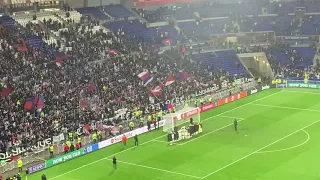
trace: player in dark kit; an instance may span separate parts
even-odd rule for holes
[[[236,132],[237,130],[237,128],[238,122],[235,118],[234,123],[234,128]]]
[[[134,137],[135,145],[136,146],[138,146],[138,138],[137,133]]]
[[[44,173],[41,177],[41,180],[47,180],[46,175]]]
[[[113,168],[116,169],[117,169],[117,160],[115,156],[113,158]]]

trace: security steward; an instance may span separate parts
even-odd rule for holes
[[[143,114],[140,118],[140,120],[139,127],[143,127],[144,125],[144,117]]]
[[[201,106],[204,105],[204,100],[202,99],[200,99],[200,104]]]
[[[52,143],[49,148],[50,155],[51,159],[54,155],[54,147]]]
[[[78,142],[81,149],[82,146],[81,142],[82,140],[82,139],[80,135],[78,135],[77,142]]]
[[[102,139],[101,130],[100,132],[99,129],[97,132],[97,136],[99,143]]]
[[[260,76],[258,79],[258,84],[261,85],[262,80]]]
[[[20,158],[17,162],[18,167],[19,169],[19,173],[23,171],[22,170],[23,163],[21,159]]]
[[[160,124],[160,122],[162,118],[162,111],[161,109],[158,113],[157,122],[157,130],[159,130]]]
[[[134,122],[131,121],[129,124],[129,129],[132,130],[133,130],[135,125]]]
[[[96,143],[97,143],[97,135],[96,130],[92,135],[93,142]]]
[[[68,133],[69,137],[69,140],[72,141],[73,141],[73,133],[71,132]]]

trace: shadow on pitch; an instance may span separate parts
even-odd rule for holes
[[[116,170],[117,169],[112,169],[108,174],[108,176],[112,176]]]

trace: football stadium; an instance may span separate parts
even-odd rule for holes
[[[117,179],[148,180],[152,179],[175,180],[315,180],[320,178],[318,166],[320,116],[320,41],[320,0],[314,0],[242,0],[55,0],[0,0],[0,90],[1,94],[0,113],[0,180],[98,180]]]
[[[201,114],[204,128],[203,134],[193,137],[189,140],[169,146],[163,133],[158,131],[140,135],[141,143],[140,147],[135,147],[133,141],[129,141],[128,146],[124,148],[122,144],[117,144],[65,163],[31,175],[27,179],[36,180],[44,173],[51,179],[71,180],[76,179],[82,180],[91,179],[135,179],[139,180],[156,179],[170,179],[174,180],[183,179],[261,179],[265,180],[276,179],[318,179],[317,160],[317,154],[320,147],[317,141],[318,136],[320,105],[317,98],[320,94],[315,90],[295,89],[285,90],[274,89],[265,91]],[[112,166],[112,156],[117,156],[119,165],[115,171]],[[233,121],[236,117],[239,121],[239,131],[235,132],[233,128]]]

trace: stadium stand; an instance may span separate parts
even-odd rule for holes
[[[117,18],[127,18],[133,16],[133,14],[127,9],[123,6],[121,5],[109,5],[111,6],[106,6],[101,10],[106,13],[112,17]]]
[[[228,88],[236,78],[251,77],[241,60],[237,55],[238,51],[230,45],[238,45],[253,52],[265,52],[276,77],[303,77],[306,72],[312,77],[319,78],[319,60],[315,60],[318,54],[317,45],[300,46],[293,40],[294,47],[285,42],[292,39],[280,40],[265,47],[250,47],[245,43],[215,42],[210,45],[210,51],[201,48],[185,52],[181,50],[191,44],[197,44],[199,40],[204,41],[218,35],[228,35],[237,33],[274,31],[276,36],[290,36],[319,35],[319,15],[308,15],[302,20],[296,20],[293,15],[279,15],[279,11],[293,14],[295,7],[306,6],[308,12],[319,11],[319,3],[280,3],[272,3],[265,6],[258,4],[219,4],[198,2],[150,9],[146,8],[133,8],[134,13],[122,5],[110,5],[102,7],[86,7],[68,11],[61,10],[37,13],[35,18],[33,13],[26,13],[0,17],[0,39],[1,89],[3,98],[0,107],[0,113],[3,123],[0,127],[0,150],[4,152],[18,146],[30,146],[42,139],[50,138],[69,131],[77,131],[80,124],[89,124],[103,119],[106,125],[117,125],[122,124],[127,128],[129,122],[135,118],[116,116],[119,109],[147,108],[151,100],[156,103],[183,96],[188,96],[204,88],[216,85],[221,89]],[[184,73],[183,82],[161,87],[162,92],[155,99],[149,90],[165,82],[170,75],[178,81],[177,74]],[[154,79],[145,87],[137,75],[147,70]],[[170,20],[175,22],[150,28],[148,23],[166,22]],[[91,15],[94,20],[86,22],[82,21],[82,15]],[[263,6],[267,8],[268,16],[256,16],[262,13]],[[136,14],[147,20],[147,24],[140,21]],[[181,40],[181,33],[186,37],[187,41]],[[313,43],[314,39],[303,42]],[[43,100],[41,108],[37,105]],[[31,103],[31,107],[25,105]]]
[[[164,42],[162,41],[168,40],[172,41],[171,45],[174,45],[176,41],[179,37],[177,30],[172,26],[170,25],[157,27],[147,28],[146,25],[137,20],[133,20],[129,21],[118,21],[108,22],[105,26],[114,32],[114,33],[118,34],[124,34],[125,36],[134,37],[138,37],[142,39],[147,42],[152,43],[160,44]]]
[[[86,7],[84,8],[80,8],[76,9],[78,12],[84,15],[91,15],[97,19],[100,20],[105,20],[110,19],[109,16],[108,16],[102,12],[99,8],[93,7]]]

